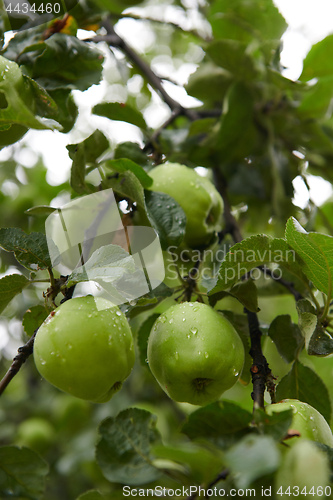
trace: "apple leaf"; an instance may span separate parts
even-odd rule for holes
[[[0,279],[0,314],[16,295],[22,292],[23,289],[30,283],[29,280],[22,275],[16,274],[8,275]]]
[[[277,401],[284,399],[298,399],[309,404],[318,410],[326,419],[329,423],[331,416],[331,406],[329,393],[322,379],[310,368],[297,361],[295,361],[289,373],[282,378],[276,389],[276,395]]]
[[[160,442],[160,434],[155,430],[156,421],[156,417],[147,411],[135,408],[130,408],[121,412],[115,417],[110,417],[104,420],[99,427],[99,439],[96,449],[96,458],[104,476],[111,482],[117,482],[130,485],[139,485],[151,482],[159,478],[161,474],[160,470],[152,465],[153,457],[151,453],[151,446]]]
[[[35,500],[42,500],[44,497],[45,478],[48,473],[48,466],[44,460],[35,452],[28,448],[21,448],[14,446],[2,446],[0,449],[0,496],[3,498],[21,498]]]
[[[145,209],[144,194],[144,190],[137,176],[132,172],[127,170],[122,172],[101,182],[104,188],[112,188],[117,194],[125,199],[128,199],[134,202],[136,202],[137,206],[144,210]]]
[[[62,33],[56,33],[44,41],[41,40],[25,48],[18,56],[17,61],[20,65],[24,65],[30,77],[36,80],[41,86],[47,90],[66,89],[77,89],[82,91],[86,90],[94,84],[98,84],[102,75],[103,54],[96,48],[91,46],[75,37]]]
[[[302,334],[305,339],[305,344],[307,350],[308,348],[309,342],[317,327],[318,323],[318,317],[316,311],[314,307],[310,301],[306,299],[301,300],[297,301],[296,306],[298,314],[298,325]]]
[[[231,247],[220,267],[218,275],[218,280],[215,286],[208,294],[211,295],[227,289],[242,279],[241,277],[256,267],[270,263],[275,263],[287,268],[289,272],[301,278],[303,275],[300,260],[294,251],[283,238],[272,238],[266,235],[256,235],[245,239]]]
[[[325,38],[312,46],[306,57],[303,62],[303,70],[300,79],[302,82],[311,80],[315,78],[325,77],[329,77],[333,75],[333,63],[330,56],[332,52],[333,48],[333,35],[330,35]]]
[[[22,324],[25,331],[30,338],[38,327],[39,328],[48,315],[48,312],[44,306],[40,305],[36,305],[27,310],[23,317],[23,321]]]
[[[144,153],[139,144],[133,142],[127,141],[117,145],[114,154],[114,158],[117,159],[126,158],[131,160],[137,164],[143,166],[148,164],[149,159],[146,153]]]
[[[178,464],[179,469],[181,466],[180,472],[182,472],[188,477],[187,467],[191,472],[191,476],[200,484],[209,482],[216,478],[223,468],[224,464],[224,459],[221,450],[219,450],[215,447],[210,449],[196,443],[179,443],[175,446],[157,445],[153,446],[154,455],[159,459],[171,461]]]
[[[29,270],[34,270],[51,268],[52,266],[49,255],[46,237],[43,233],[33,233],[27,234],[19,228],[0,228],[0,247],[9,252],[13,252],[17,261]]]
[[[328,295],[329,300],[332,292],[333,280],[333,237],[318,233],[307,233],[294,217],[288,219],[286,226],[286,239],[288,243],[297,253],[303,262],[302,269],[304,273],[317,289]]]
[[[272,436],[276,441],[280,441],[286,437],[290,426],[292,422],[292,418],[293,414],[291,409],[286,410],[282,412],[273,412],[272,415],[268,415],[263,409],[257,408],[254,412],[254,418],[255,422],[262,433]]]
[[[276,471],[280,463],[280,452],[275,441],[272,437],[252,434],[245,437],[229,450],[226,453],[226,461],[233,475],[237,487],[241,489],[247,488],[253,481]]]
[[[156,320],[160,315],[159,313],[154,313],[146,319],[140,327],[137,334],[137,340],[140,356],[140,361],[142,365],[147,367],[147,344],[150,332]]]
[[[187,420],[182,427],[182,432],[187,435],[190,439],[204,438],[223,448],[227,448],[231,445],[236,442],[244,435],[250,431],[248,426],[252,420],[252,414],[234,403],[227,401],[220,401],[208,405],[195,411],[189,415]]]
[[[153,180],[145,171],[142,167],[133,161],[129,159],[125,158],[118,158],[120,159],[109,160],[103,164],[104,166],[116,172],[123,172],[130,171],[137,177],[141,184],[144,188],[148,188],[152,184]]]
[[[233,286],[230,291],[230,294],[239,300],[240,303],[249,310],[255,312],[259,312],[260,310],[258,306],[257,289],[253,279],[249,279],[244,281]]]
[[[290,315],[280,315],[273,320],[269,328],[268,334],[274,342],[279,353],[286,363],[290,363],[295,360],[301,347],[304,343],[304,339],[298,326],[292,322]]]
[[[146,123],[141,113],[136,109],[125,103],[111,102],[106,103],[100,103],[93,107],[92,112],[97,115],[101,116],[106,117],[111,120],[116,120],[121,121],[132,124],[142,129],[147,129]]]
[[[326,330],[320,323],[318,323],[308,343],[307,350],[308,354],[311,355],[322,357],[330,355],[333,353],[333,337],[331,333]]]
[[[144,194],[148,218],[153,227],[157,232],[159,236],[162,249],[165,250],[172,246],[179,246],[185,234],[186,216],[183,210],[175,200],[170,196],[164,193],[153,191],[145,190]]]

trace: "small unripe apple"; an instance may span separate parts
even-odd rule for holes
[[[322,498],[325,487],[329,485],[330,471],[328,456],[311,441],[305,439],[298,442],[286,452],[281,465],[276,475],[275,482],[275,491],[279,493],[279,498],[290,498],[290,494],[296,494],[298,490],[301,497],[303,491],[312,496],[312,498]]]
[[[45,379],[58,388],[72,395],[92,402],[101,403],[108,401],[121,387],[123,382],[131,372],[135,358],[132,334],[126,318],[119,308],[103,298],[95,298],[91,296],[73,298],[65,302],[49,315],[38,331],[34,343],[34,361],[39,372]]]
[[[31,417],[20,424],[17,431],[17,444],[20,446],[26,446],[35,450],[39,452],[44,452],[53,442],[55,440],[56,434],[54,427],[45,419],[40,417]]]
[[[148,340],[148,360],[151,371],[162,389],[174,400],[180,402],[186,402],[197,405],[204,405],[217,400],[224,392],[235,384],[243,367],[244,359],[244,348],[239,336],[229,321],[208,305],[195,302],[186,302],[181,304],[176,304],[160,315],[154,324]]]
[[[287,399],[277,403],[268,405],[265,407],[268,415],[271,415],[275,412],[280,412],[292,408],[293,414],[290,430],[299,432],[299,437],[296,435],[288,439],[287,442],[289,445],[293,445],[301,438],[303,438],[318,442],[333,447],[333,437],[332,432],[325,418],[314,408],[308,404],[295,399]]]
[[[223,201],[220,195],[210,180],[200,175],[194,170],[184,165],[176,163],[165,163],[152,169],[149,173],[153,180],[153,183],[150,189],[165,193],[174,198],[184,211],[187,219],[185,235],[183,241],[184,245],[193,248],[199,248],[208,245],[215,233],[221,230],[222,226]]]

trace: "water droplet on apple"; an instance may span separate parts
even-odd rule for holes
[[[194,334],[192,335],[196,335],[198,331],[199,330],[195,327],[193,327],[189,330]]]
[[[190,333],[189,335],[188,333],[187,338],[190,339],[191,337]]]
[[[182,321],[185,322],[186,320],[186,318],[182,318]]]
[[[205,353],[205,357],[206,359],[210,356],[209,355],[206,351]]]
[[[201,351],[198,351],[198,354],[201,355]]]
[[[67,345],[68,349],[72,349],[73,347],[73,345],[69,343],[67,343]]]
[[[198,307],[194,307],[193,311],[196,312],[200,309]]]
[[[165,315],[161,315],[159,319],[160,319],[160,322],[165,323],[166,321],[166,316]]]
[[[119,316],[121,316],[122,313],[120,311],[116,311],[116,315]]]
[[[172,324],[174,320],[173,319],[172,317],[169,321],[169,324]]]
[[[179,354],[176,350],[175,357],[175,359],[178,360],[179,358]]]

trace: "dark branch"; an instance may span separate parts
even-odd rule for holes
[[[245,309],[248,319],[249,328],[251,345],[250,354],[253,360],[251,370],[253,389],[253,391],[251,395],[254,402],[254,408],[264,408],[264,395],[268,377],[272,375],[266,359],[262,352],[261,341],[262,333],[260,329],[257,314],[246,309]]]
[[[297,290],[294,288],[294,284],[282,278],[275,273],[269,268],[265,266],[259,266],[258,268],[267,275],[279,283],[283,286],[288,289],[291,294],[294,295],[295,300],[297,301],[303,298],[302,294]]]
[[[35,337],[37,333],[38,329],[37,328],[26,344],[18,349],[18,354],[14,358],[12,363],[9,369],[5,375],[0,382],[0,396],[4,391],[14,377],[19,371],[22,366],[28,358],[33,352],[33,346]]]

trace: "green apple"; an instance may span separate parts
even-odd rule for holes
[[[119,308],[105,299],[87,296],[72,299],[65,302],[52,312],[38,330],[34,343],[34,361],[39,372],[45,379],[58,388],[72,395],[92,402],[101,403],[108,401],[121,387],[123,382],[131,372],[135,358],[132,334],[126,318]]]
[[[197,405],[204,405],[219,399],[222,393],[234,385],[238,379],[244,363],[244,350],[242,341],[229,321],[208,305],[195,302],[185,302],[171,307],[156,320],[150,333],[148,341],[148,361],[152,373],[163,390],[174,400],[180,402],[186,402]]]
[[[312,498],[318,498],[324,496],[323,491],[330,483],[330,470],[328,456],[311,441],[304,439],[296,443],[292,448],[288,449],[283,459],[275,478],[275,490],[280,498],[286,498],[298,494],[302,497],[302,492],[311,495],[310,491],[312,490]]]
[[[293,416],[290,430],[297,431],[300,436],[295,436],[288,439],[286,443],[293,445],[301,438],[303,438],[318,442],[333,447],[333,437],[331,429],[323,416],[314,408],[308,404],[295,399],[286,399],[278,403],[272,404],[266,406],[266,411],[268,415],[272,415],[275,412],[280,412],[291,408],[293,412]]]
[[[44,418],[36,417],[32,417],[22,422],[19,426],[17,430],[17,444],[21,446],[26,446],[35,450],[41,452],[45,451],[52,443],[55,439],[56,435],[54,427],[46,420]]]
[[[184,211],[187,219],[185,235],[183,244],[191,248],[200,248],[209,245],[215,233],[221,230],[222,224],[223,201],[220,195],[210,180],[200,175],[194,170],[184,165],[176,163],[165,163],[152,169],[149,173],[153,180],[153,183],[150,189],[168,194],[174,198]]]

